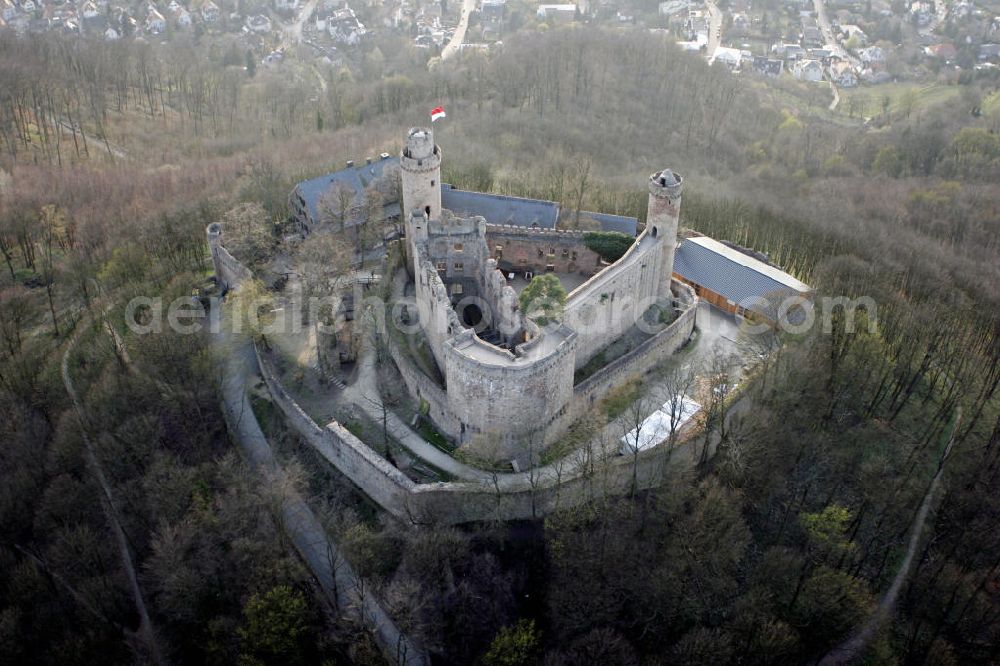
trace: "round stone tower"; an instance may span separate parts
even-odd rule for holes
[[[440,149],[434,144],[433,131],[428,128],[410,128],[400,159],[402,185],[403,213],[407,220],[414,210],[421,210],[429,220],[439,220],[441,213],[441,189],[440,176],[441,154]]]
[[[665,169],[652,174],[649,181],[649,194],[647,218],[648,233],[662,242],[662,254],[659,283],[657,292],[658,298],[669,298],[671,294],[670,289],[677,238],[682,187],[682,176],[668,169]]]

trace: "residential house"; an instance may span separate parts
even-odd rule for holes
[[[81,19],[92,19],[101,15],[101,13],[95,2],[89,1],[80,6],[79,14]]]
[[[545,4],[538,6],[536,13],[538,20],[546,21],[551,19],[556,25],[572,23],[575,19],[577,14],[577,4]]]
[[[336,11],[327,19],[327,31],[334,40],[347,45],[356,45],[367,33],[365,26],[357,18],[353,9],[346,5],[344,8]]]
[[[220,9],[217,4],[212,1],[214,0],[208,0],[201,6],[201,15],[203,21],[210,24],[218,21],[220,17],[221,13]]]
[[[710,65],[717,61],[725,64],[732,71],[738,71],[742,62],[742,52],[738,49],[720,46],[716,48],[715,52],[711,56],[709,60]]]
[[[784,43],[772,44],[771,51],[773,55],[790,60],[798,60],[803,59],[806,55],[806,51],[798,44]]]
[[[108,27],[104,33],[104,37],[105,41],[114,41],[119,40],[120,36],[117,30],[112,27]]]
[[[687,11],[689,8],[689,4],[688,0],[666,0],[668,1],[658,3],[658,15],[667,17]]]
[[[793,67],[793,74],[797,80],[814,82],[823,80],[823,69],[822,65],[819,61],[807,59],[797,61]]]
[[[21,5],[21,10],[26,13],[31,13],[35,12],[38,7],[34,0],[22,0]]]
[[[144,25],[146,32],[153,34],[160,34],[166,30],[166,21],[164,16],[154,7],[150,4]]]
[[[700,12],[692,11],[687,20],[684,27],[687,39],[700,45],[704,45],[708,43],[709,31],[709,23],[708,18],[702,16]]]
[[[852,24],[841,24],[840,29],[841,39],[845,41],[853,39],[861,46],[868,44],[868,36],[859,26]]]
[[[925,54],[933,58],[939,59],[947,63],[953,63],[957,55],[957,51],[953,44],[949,43],[939,43],[924,48]]]
[[[247,18],[246,23],[246,27],[249,31],[259,33],[270,33],[272,26],[270,18],[262,14],[257,14]]]
[[[769,58],[765,56],[753,56],[752,65],[753,70],[759,74],[772,77],[779,77],[783,71],[784,61],[777,58]]]
[[[14,0],[0,0],[0,17],[5,21],[12,21],[18,13],[17,5],[14,4]]]
[[[823,36],[814,18],[810,17],[801,18],[802,30],[801,44],[806,48],[814,48],[821,47],[824,42]]]
[[[175,21],[178,26],[182,28],[186,28],[191,26],[193,22],[191,14],[185,8],[181,7],[173,15]]]
[[[978,59],[981,62],[1000,62],[1000,44],[993,43],[981,44],[979,48]]]
[[[835,84],[843,88],[848,88],[857,86],[858,80],[856,73],[850,63],[845,61],[838,61],[829,66],[829,75]]]
[[[13,0],[0,0],[0,16],[5,22],[10,21],[16,17],[19,11],[17,6],[14,4]]]
[[[276,10],[281,11],[295,11],[299,6],[299,0],[274,0],[274,5]]]
[[[911,21],[914,21],[918,27],[923,27],[928,25],[931,21],[935,14],[933,5],[929,2],[913,2],[909,8],[907,14]]]
[[[858,50],[858,56],[861,61],[867,65],[880,65],[884,63],[886,59],[886,56],[882,48],[877,46],[873,46]]]

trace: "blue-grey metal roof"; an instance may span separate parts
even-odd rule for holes
[[[637,218],[603,213],[582,211],[582,215],[588,216],[598,222],[601,226],[601,231],[611,231],[623,233],[635,237],[637,230],[638,222]]]
[[[718,252],[699,244],[687,240],[681,242],[675,253],[673,271],[688,281],[704,287],[743,307],[763,313],[772,319],[776,319],[777,297],[797,293],[788,286],[748,266],[738,263]]]
[[[376,160],[369,164],[362,164],[347,168],[298,183],[296,189],[307,205],[311,219],[315,222],[319,217],[317,205],[322,196],[329,191],[337,183],[342,183],[354,191],[355,197],[352,205],[357,206],[363,203],[364,192],[366,187],[382,175],[386,167],[392,165],[398,165],[399,161],[395,156]],[[385,211],[390,213],[388,204]],[[386,202],[386,204],[399,202]]]
[[[456,189],[449,185],[443,184],[441,189],[442,207],[461,217],[472,216],[481,216],[490,224],[503,224],[527,227],[537,226],[539,228],[554,229],[559,216],[559,204],[553,202],[500,195],[467,191]]]

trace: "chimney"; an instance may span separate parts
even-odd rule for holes
[[[352,160],[347,160],[346,165],[349,168],[353,168],[354,166],[354,161]]]

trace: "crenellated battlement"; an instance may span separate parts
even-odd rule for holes
[[[505,225],[487,224],[487,233],[527,236],[534,238],[548,238],[581,239],[588,232],[583,230],[569,229],[550,229],[527,227],[515,225]]]

